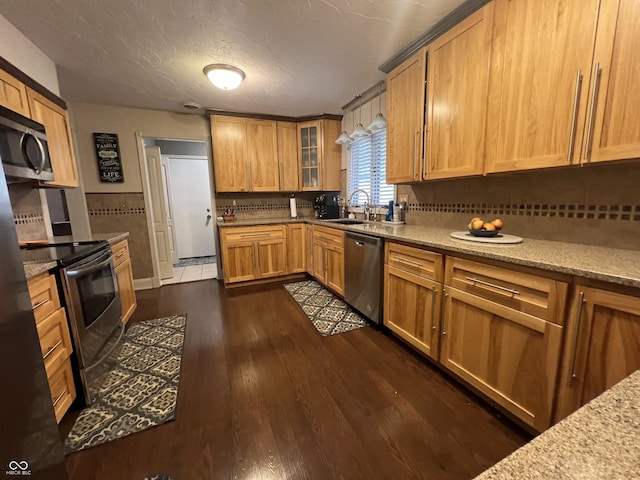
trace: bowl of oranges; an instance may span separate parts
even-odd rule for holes
[[[477,237],[493,237],[498,235],[503,227],[503,222],[499,219],[495,219],[490,222],[485,222],[482,218],[476,217],[470,221],[467,227],[470,234]]]

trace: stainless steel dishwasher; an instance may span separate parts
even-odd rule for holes
[[[382,239],[375,237],[347,231],[345,238],[345,301],[375,323],[380,324],[382,320],[381,314],[382,306]]]

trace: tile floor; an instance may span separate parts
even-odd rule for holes
[[[211,264],[199,265],[195,265],[183,267],[173,267],[174,276],[171,278],[162,280],[163,285],[189,282],[216,278],[217,274],[217,264],[213,263]]]

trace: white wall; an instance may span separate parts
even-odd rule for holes
[[[0,14],[0,56],[55,94],[59,96],[59,87],[55,63],[6,19]]]
[[[138,147],[135,134],[139,133],[146,137],[198,140],[209,141],[210,133],[208,121],[205,116],[117,106],[81,103],[74,103],[69,106],[72,113],[72,119],[77,144],[76,157],[82,171],[84,189],[88,193],[111,193],[142,192],[142,183],[138,155]],[[117,184],[100,183],[92,134],[93,132],[112,133],[118,134],[119,144],[125,182]]]

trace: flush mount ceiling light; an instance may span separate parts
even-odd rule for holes
[[[224,90],[232,90],[238,87],[246,77],[245,73],[238,68],[231,65],[221,64],[211,64],[206,66],[203,70],[213,85]]]
[[[378,113],[372,122],[368,127],[368,131],[369,130],[373,132],[379,131],[385,129],[387,124],[386,120],[381,112],[381,87],[384,82],[382,81],[378,83],[379,90],[378,97],[379,109],[378,107],[379,112]]]

